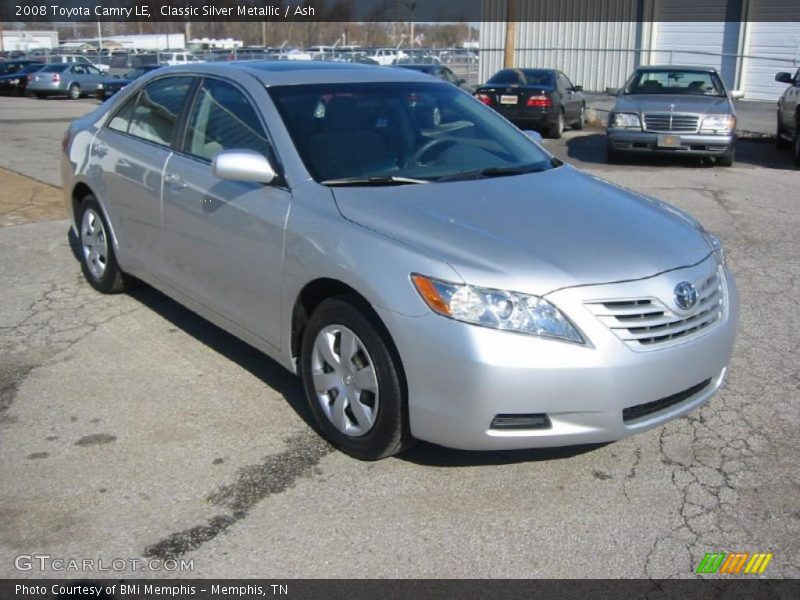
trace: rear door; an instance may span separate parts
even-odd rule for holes
[[[291,193],[279,183],[271,185],[217,179],[211,172],[211,159],[221,150],[246,149],[258,151],[276,165],[276,157],[266,129],[257,109],[258,104],[269,102],[265,88],[254,83],[248,87],[223,79],[208,77],[200,85],[187,121],[185,138],[168,161],[165,171],[164,200],[164,236],[170,282],[197,301],[242,328],[277,347],[280,343],[281,279],[285,225],[291,200]]]
[[[151,82],[121,106],[96,136],[92,149],[93,159],[102,171],[103,187],[100,193],[115,232],[119,246],[118,258],[123,269],[132,267],[141,269],[161,279],[166,274],[161,232],[161,203],[163,170],[172,151],[170,147],[178,129],[177,125],[195,78],[188,76],[172,76],[157,79]]]

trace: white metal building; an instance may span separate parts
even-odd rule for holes
[[[0,32],[0,51],[26,51],[37,49],[50,49],[58,47],[58,33],[54,31],[4,30]]]
[[[779,16],[797,12],[797,0],[577,0],[569,6],[583,5],[581,16],[591,15],[591,11],[605,10],[619,21],[569,22],[570,16],[558,0],[517,0],[523,21],[518,23],[516,42],[516,65],[526,67],[550,67],[562,69],[574,82],[594,91],[620,86],[634,67],[640,64],[700,64],[716,67],[730,89],[742,89],[747,99],[775,101],[787,86],[773,81],[777,71],[793,71],[800,67],[800,21],[781,21]],[[484,81],[502,67],[505,32],[506,0],[484,0],[480,34],[481,52],[480,77]],[[709,10],[724,16],[724,20],[708,20]]]

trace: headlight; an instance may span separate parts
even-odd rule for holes
[[[17,78],[16,78],[9,80],[10,85],[18,85],[20,82],[21,81]]]
[[[634,113],[612,113],[611,118],[611,128],[637,129],[641,130],[641,121],[639,115]]]
[[[705,231],[704,234],[708,242],[717,258],[719,262],[722,266],[726,266],[726,258],[723,244],[720,238],[714,234],[707,231]]]
[[[104,88],[104,84],[100,83],[102,84],[98,84],[97,87],[98,90],[103,90]]]
[[[498,329],[545,337],[555,338],[573,343],[584,344],[584,339],[568,319],[552,304],[543,298],[507,291],[457,284],[413,274],[411,279],[418,292],[427,305],[436,313],[463,322]]]
[[[729,133],[733,131],[735,126],[735,118],[731,115],[723,115],[708,115],[703,118],[700,131],[702,133]]]

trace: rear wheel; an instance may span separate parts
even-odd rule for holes
[[[83,274],[90,285],[100,292],[109,294],[123,292],[126,286],[125,278],[117,263],[112,241],[109,234],[109,229],[99,204],[94,196],[88,194],[82,201],[78,210],[77,221],[79,228],[80,255]]]
[[[555,121],[549,128],[547,132],[547,137],[554,139],[560,139],[563,134],[565,126],[565,120],[563,110],[560,110],[557,115]]]
[[[80,88],[78,84],[73,83],[69,86],[68,93],[68,97],[72,100],[76,100],[80,98],[81,93]]]
[[[364,460],[376,460],[398,453],[411,442],[407,422],[407,403],[400,362],[382,327],[366,306],[348,297],[338,297],[323,301],[312,314],[303,334],[301,349],[301,373],[309,406],[324,437],[336,447],[354,457]]]
[[[581,130],[584,128],[585,118],[585,105],[582,105],[581,108],[578,120],[572,125],[575,130]]]

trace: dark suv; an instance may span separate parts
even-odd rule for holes
[[[796,165],[800,166],[800,69],[798,69],[794,76],[787,72],[781,72],[776,75],[775,80],[782,83],[790,84],[778,101],[777,120],[777,142],[779,147],[785,147],[791,145],[793,152],[793,158]]]

